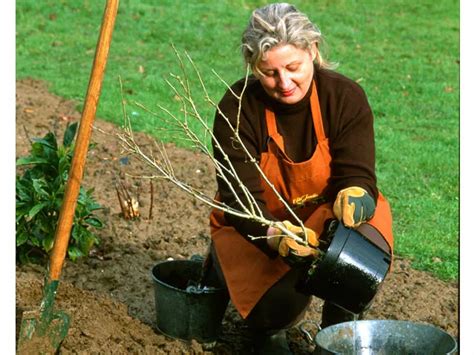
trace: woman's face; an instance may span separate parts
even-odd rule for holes
[[[288,44],[274,47],[266,52],[263,59],[257,64],[257,68],[262,73],[255,72],[254,74],[259,80],[267,94],[281,103],[292,104],[299,102],[306,94],[312,82],[313,76],[313,61],[314,57],[310,50],[306,50],[300,49],[292,45]]]

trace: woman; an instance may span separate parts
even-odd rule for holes
[[[333,71],[320,53],[321,33],[315,25],[292,5],[277,2],[255,10],[242,37],[242,51],[245,62],[250,66],[253,75],[234,84],[221,100],[214,124],[214,133],[244,184],[253,195],[264,215],[270,220],[283,221],[286,227],[297,234],[303,231],[277,198],[244,153],[231,138],[232,132],[224,116],[236,127],[244,144],[268,178],[304,223],[309,245],[300,244],[287,237],[278,237],[283,231],[213,210],[211,214],[212,254],[214,268],[222,284],[226,286],[234,305],[256,335],[255,346],[262,352],[277,353],[278,347],[284,353],[289,351],[284,331],[301,319],[311,300],[311,296],[298,292],[295,286],[303,270],[295,264],[295,255],[299,256],[298,260],[312,260],[317,254],[318,239],[323,232],[325,222],[335,217],[348,227],[356,228],[362,225],[371,225],[380,237],[392,248],[390,208],[376,188],[373,118],[365,93],[357,83]],[[326,302],[323,308],[322,327],[354,318],[352,314]],[[218,197],[227,204],[239,209],[232,190],[218,177]],[[214,146],[215,158],[225,164],[222,152]],[[248,236],[267,236],[273,238],[253,239]],[[241,102],[235,97],[244,91]],[[235,183],[237,193],[244,194]]]

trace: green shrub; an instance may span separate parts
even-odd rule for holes
[[[33,262],[40,263],[45,261],[53,247],[55,232],[63,199],[74,148],[73,143],[77,128],[77,123],[73,123],[66,128],[62,145],[58,145],[56,137],[51,131],[42,138],[33,140],[29,156],[20,158],[16,161],[17,166],[25,166],[24,172],[16,177],[16,253],[17,261],[21,263]],[[91,230],[103,228],[103,223],[93,212],[102,208],[92,197],[93,189],[85,190],[81,187],[77,202],[68,249],[68,257],[74,261],[79,257],[86,256],[94,245],[99,243],[99,239]]]

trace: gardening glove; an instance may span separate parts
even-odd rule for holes
[[[355,228],[364,222],[372,218],[375,211],[375,203],[372,197],[362,188],[355,186],[340,190],[333,205],[333,211],[335,216],[338,220],[342,221],[345,226],[351,228]]]
[[[266,240],[271,249],[278,251],[279,255],[283,257],[288,262],[291,264],[300,263],[312,260],[319,255],[319,251],[316,249],[319,245],[318,236],[314,231],[308,228],[305,228],[308,246],[298,242],[292,238],[287,236],[277,237],[277,236],[285,234],[283,230],[273,227],[269,227],[267,234],[269,236],[275,236]],[[284,226],[287,229],[298,236],[304,238],[304,233],[302,228],[294,225],[290,222],[285,220],[286,221],[281,222]]]

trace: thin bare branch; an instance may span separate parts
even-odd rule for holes
[[[153,210],[154,192],[154,186],[152,180],[150,180],[150,203],[148,219],[151,220],[153,219]]]
[[[166,80],[166,82],[181,105],[180,113],[176,114],[162,105],[157,105],[164,116],[150,110],[140,103],[134,103],[146,112],[167,122],[167,131],[178,134],[178,138],[186,140],[209,158],[216,170],[216,174],[228,187],[234,196],[239,209],[232,207],[207,195],[176,176],[174,171],[172,162],[166,150],[165,145],[156,143],[157,156],[154,156],[152,151],[148,154],[144,153],[134,138],[131,121],[125,109],[125,100],[123,96],[123,86],[120,79],[120,85],[122,97],[122,109],[125,123],[121,132],[116,134],[124,150],[137,157],[157,173],[156,175],[140,178],[159,178],[169,181],[189,195],[211,207],[241,218],[252,220],[266,226],[279,228],[284,234],[300,242],[306,243],[306,235],[301,237],[288,230],[282,222],[270,220],[265,218],[255,198],[239,177],[230,159],[216,137],[206,118],[202,115],[194,95],[183,59],[174,46],[173,47],[178,60],[182,76],[176,75],[171,75],[173,82]],[[302,222],[268,179],[260,167],[258,161],[252,156],[239,135],[239,130],[242,100],[247,85],[250,69],[248,68],[243,90],[239,95],[233,91],[223,78],[213,71],[217,77],[237,99],[239,103],[235,127],[220,109],[218,104],[210,97],[204,81],[198,68],[188,53],[185,53],[186,60],[190,63],[199,82],[200,88],[199,93],[203,95],[205,101],[222,116],[233,132],[232,140],[244,151],[250,163],[254,165],[262,178],[269,186],[288,211],[300,225],[304,227]],[[210,138],[222,157],[222,162],[215,159],[207,144],[207,137]],[[197,122],[204,132],[204,139],[189,127],[190,120]],[[269,238],[274,236],[248,236],[253,239]]]

